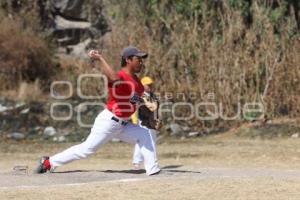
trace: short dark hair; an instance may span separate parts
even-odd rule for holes
[[[122,55],[121,60],[121,67],[125,67],[127,63],[126,62],[126,58],[130,59],[132,60],[133,56],[125,57],[127,58],[123,57]]]

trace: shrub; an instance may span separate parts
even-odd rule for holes
[[[45,40],[36,33],[28,28],[23,28],[21,21],[17,18],[13,19],[6,17],[0,19],[0,53],[1,57],[0,61],[1,89],[10,89],[17,88],[22,81],[27,81],[32,82],[39,78],[42,81],[47,81],[54,71],[52,59],[52,55]]]

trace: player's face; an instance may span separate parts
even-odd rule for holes
[[[131,65],[133,70],[135,73],[139,73],[142,69],[144,66],[144,60],[143,58],[134,56],[132,59]]]
[[[148,93],[152,92],[153,89],[152,84],[147,84],[149,85],[144,85],[144,88],[145,92],[149,92]]]

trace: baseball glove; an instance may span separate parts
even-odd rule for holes
[[[138,112],[140,121],[141,121],[141,125],[145,126],[150,129],[158,129],[160,124],[160,120],[158,118],[158,114],[159,102],[157,98],[152,93],[149,95],[144,95],[143,98],[143,103],[139,108]]]

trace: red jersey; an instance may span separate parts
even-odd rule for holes
[[[128,118],[136,111],[137,105],[140,101],[141,97],[142,96],[144,92],[144,88],[140,80],[137,76],[132,76],[128,74],[125,71],[121,70],[118,73],[119,80],[112,83],[108,83],[109,95],[108,101],[107,104],[107,109],[111,111],[115,115],[118,117],[123,118]]]

